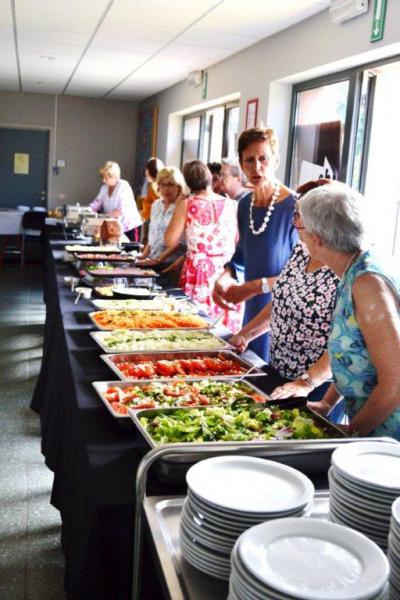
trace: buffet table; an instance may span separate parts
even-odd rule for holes
[[[42,449],[46,464],[54,473],[51,502],[60,512],[62,520],[62,533],[61,540],[65,556],[65,588],[69,600],[127,599],[131,597],[134,529],[135,478],[138,465],[146,451],[140,439],[136,438],[134,429],[121,429],[99,399],[91,382],[111,380],[117,378],[100,358],[101,350],[88,333],[94,329],[87,313],[94,308],[89,301],[82,298],[74,305],[76,296],[64,282],[64,276],[76,275],[71,265],[64,263],[62,259],[65,244],[70,243],[64,239],[54,240],[55,236],[45,228],[45,269],[44,298],[46,305],[46,317],[42,366],[30,407],[39,414],[41,423]],[[149,548],[145,546],[142,573],[142,598],[161,598],[162,594]],[[152,495],[184,493],[185,489],[176,484],[162,485],[150,474],[147,492]],[[247,356],[248,360],[257,361],[257,356],[250,352]],[[228,332],[222,328],[218,333]]]
[[[62,520],[62,544],[65,556],[65,588],[69,599],[129,599],[131,594],[131,584],[135,475],[137,466],[143,453],[133,431],[122,431],[104,408],[91,385],[91,381],[113,379],[111,371],[99,358],[99,348],[88,334],[93,327],[86,314],[93,306],[82,298],[76,306],[73,301],[76,297],[64,283],[64,276],[73,274],[72,268],[60,261],[65,241],[48,243],[44,288],[47,311],[46,318],[42,367],[30,407],[39,414],[41,422],[42,448],[46,464],[55,473],[51,502],[60,512]],[[146,580],[143,598],[155,598],[162,597],[154,572]],[[167,491],[152,480],[150,485],[152,492],[160,494]],[[145,559],[144,570],[154,567]]]
[[[183,560],[178,535],[185,488],[182,482],[190,458],[194,462],[213,453],[258,454],[293,466],[309,475],[318,489],[312,514],[314,518],[326,519],[328,509],[327,476],[332,449],[339,446],[348,446],[349,438],[316,441],[286,441],[247,442],[245,447],[232,443],[215,444],[175,445],[165,445],[148,453],[149,448],[128,418],[121,427],[103,405],[92,385],[93,381],[109,381],[116,378],[110,369],[100,358],[101,350],[89,333],[94,327],[87,314],[94,308],[91,302],[82,298],[75,304],[76,296],[65,283],[64,276],[76,275],[71,265],[61,262],[66,241],[50,239],[45,231],[46,252],[44,298],[47,306],[42,366],[30,407],[40,415],[43,452],[46,464],[55,473],[51,501],[60,512],[62,520],[61,540],[65,556],[65,589],[69,600],[127,600],[132,598],[145,600],[226,598],[229,584],[202,574]],[[267,393],[282,382],[270,377],[258,377],[252,382]],[[250,363],[260,365],[261,361],[250,351],[244,354]],[[158,458],[164,459],[163,469],[156,470]],[[220,328],[216,335],[229,335],[228,331]]]

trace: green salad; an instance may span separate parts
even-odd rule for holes
[[[158,415],[153,418],[141,417],[140,422],[149,435],[159,444],[193,442],[242,441],[281,439],[320,439],[329,437],[325,431],[314,423],[311,413],[307,410],[291,409],[283,409],[273,406],[266,408],[254,407],[210,407],[203,409],[177,410]]]

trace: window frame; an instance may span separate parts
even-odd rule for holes
[[[360,106],[363,76],[366,71],[388,64],[400,61],[400,54],[362,64],[355,67],[322,76],[294,84],[292,90],[291,107],[289,121],[288,148],[285,172],[285,182],[289,187],[292,169],[297,108],[297,97],[300,92],[347,80],[349,81],[349,88],[345,121],[344,125],[345,129],[342,154],[341,167],[338,179],[351,185],[352,181]],[[358,189],[363,192],[365,188],[373,110],[374,94],[374,84],[372,83],[368,96],[366,111],[366,122],[363,140],[363,154],[358,185]]]
[[[227,151],[227,141],[228,119],[229,111],[234,108],[239,107],[240,109],[240,100],[236,101],[232,101],[225,104],[218,104],[211,106],[206,109],[187,114],[183,116],[182,123],[181,149],[180,164],[182,170],[183,164],[184,138],[184,125],[186,120],[198,117],[200,117],[200,136],[197,151],[197,155],[198,157],[202,156],[204,149],[204,136],[207,119],[207,111],[221,107],[224,107],[224,115],[222,137],[221,159],[224,158]],[[207,152],[207,162],[209,162],[210,152],[210,143]],[[212,134],[212,125],[213,121],[211,118],[210,141]]]

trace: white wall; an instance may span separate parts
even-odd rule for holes
[[[58,106],[56,111],[56,97],[52,95],[6,92],[0,92],[0,126],[23,128],[35,128],[48,129],[50,133],[48,192],[48,207],[52,208],[65,202],[86,204],[96,196],[101,183],[97,170],[107,160],[114,160],[120,164],[123,178],[132,182],[134,178],[134,164],[136,151],[137,103],[68,96],[58,96]],[[57,176],[52,173],[53,158],[66,160],[66,167],[61,169]]]
[[[217,102],[221,98],[236,93],[240,94],[242,127],[244,123],[246,102],[251,98],[259,98],[259,112],[258,123],[275,127],[280,137],[282,158],[279,176],[284,176],[292,83],[312,78],[400,52],[400,0],[388,0],[384,39],[373,44],[369,42],[372,24],[372,0],[369,12],[340,25],[329,23],[329,11],[324,11],[249,48],[213,66],[208,69],[208,89],[207,102],[213,99]],[[143,102],[141,107],[159,105],[158,147],[157,154],[168,164],[179,164],[179,145],[176,138],[179,131],[179,121],[173,113],[187,110],[193,106],[201,104],[201,87],[193,88],[183,81]],[[170,139],[169,124],[173,125]]]

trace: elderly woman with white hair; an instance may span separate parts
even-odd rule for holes
[[[340,279],[337,302],[334,312],[328,344],[328,352],[334,381],[320,402],[312,403],[312,408],[325,415],[329,413],[340,397],[344,397],[345,412],[349,418],[349,432],[363,436],[387,436],[400,440],[400,281],[399,274],[377,258],[371,250],[365,248],[362,209],[365,202],[361,195],[344,184],[333,182],[306,193],[299,201],[298,227],[303,227],[303,236],[312,257],[325,263]]]
[[[220,179],[220,188],[222,194],[226,194],[231,198],[238,201],[249,193],[249,189],[244,187],[244,175],[238,162],[230,159],[224,158],[221,162],[221,169],[219,177]]]
[[[132,189],[128,182],[120,178],[121,172],[118,163],[112,161],[108,161],[98,170],[103,183],[97,196],[89,206],[95,212],[105,213],[107,216],[117,218],[121,224],[123,232],[131,241],[139,241],[139,229],[142,224],[142,219],[139,214]]]

